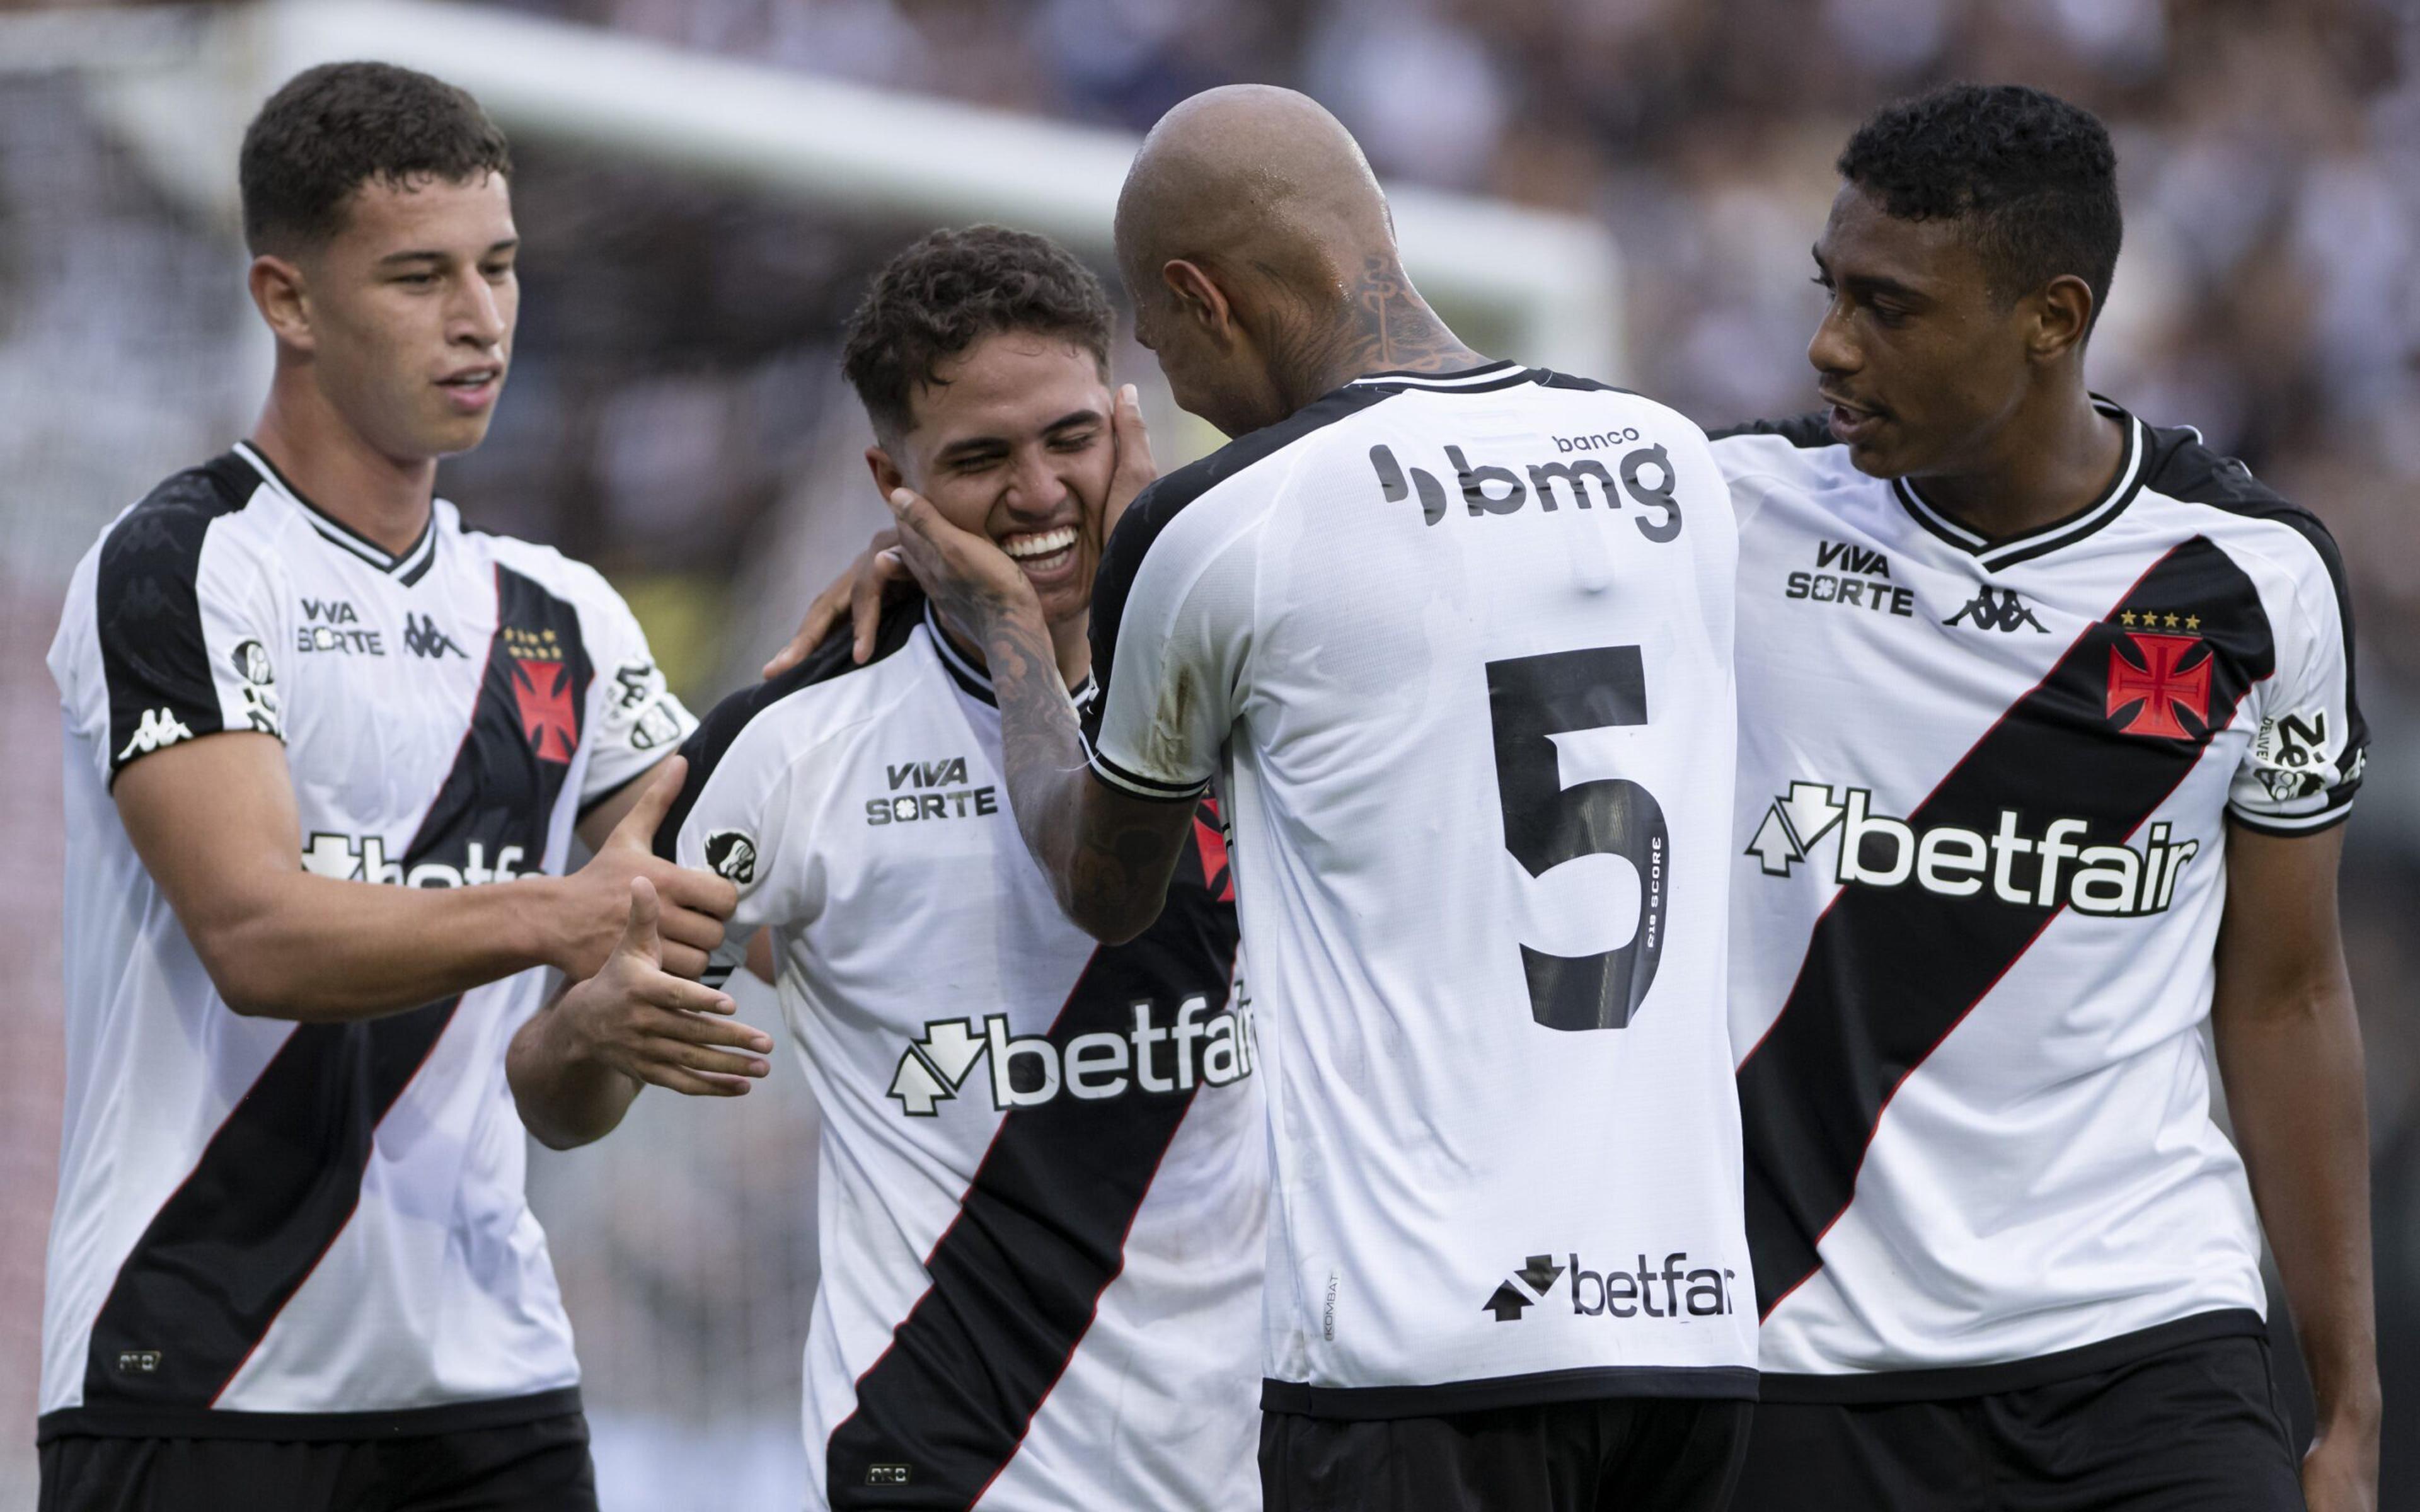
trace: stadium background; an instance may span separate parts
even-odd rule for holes
[[[2344,544],[2359,611],[2362,698],[2378,740],[2344,877],[2345,927],[2368,1042],[2390,1509],[2420,1510],[2420,9],[2397,0],[527,0],[475,8],[891,91],[1134,133],[1194,88],[1248,78],[1308,88],[1352,126],[1387,178],[1573,216],[1612,233],[1597,364],[1712,424],[1812,404],[1803,348],[1819,307],[1806,253],[1831,194],[1830,160],[1857,118],[1881,100],[1949,77],[2033,83],[2101,110],[2118,136],[2128,248],[2090,358],[2096,385],[2158,423],[2189,422],[2326,521]],[[219,450],[249,424],[268,344],[240,296],[241,249],[224,207],[232,161],[177,156],[178,96],[129,109],[119,66],[190,48],[238,7],[0,6],[0,955],[9,980],[0,1092],[0,1507],[30,1506],[42,1252],[58,1138],[60,825],[55,697],[41,662],[69,569],[103,521],[164,472]],[[516,369],[492,438],[440,475],[473,524],[555,543],[605,569],[638,609],[675,684],[699,709],[741,682],[881,514],[859,462],[864,419],[836,377],[834,332],[871,268],[931,219],[647,164],[593,142],[516,131],[525,299]],[[813,1111],[787,1054],[758,1097],[707,1107],[651,1094],[614,1140],[571,1156],[534,1154],[532,1182],[578,1329],[608,1506],[615,1512],[794,1507],[799,1350],[813,1290]],[[1164,464],[1210,442],[1147,381]],[[1125,374],[1150,380],[1149,357],[1128,347]],[[1508,232],[1497,255],[1517,270],[1525,244]]]

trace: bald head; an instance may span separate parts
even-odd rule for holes
[[[1393,234],[1383,194],[1356,140],[1333,116],[1306,95],[1275,86],[1245,85],[1205,90],[1173,107],[1148,134],[1126,177],[1117,208],[1115,230],[1120,261],[1131,285],[1147,281],[1170,259],[1185,259],[1237,274],[1255,270],[1311,302],[1341,296],[1370,257],[1394,258]]]
[[[1180,405],[1233,436],[1275,422],[1358,374],[1400,366],[1447,364],[1475,358],[1436,319],[1403,274],[1385,198],[1357,142],[1332,116],[1305,95],[1272,86],[1237,85],[1198,94],[1171,110],[1146,137],[1124,184],[1114,224],[1120,268],[1134,305],[1137,337],[1156,352]]]

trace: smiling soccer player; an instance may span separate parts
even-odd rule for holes
[[[1237,932],[1216,810],[1187,805],[1188,832],[1167,911],[1131,944],[1101,948],[1064,918],[1019,838],[1002,773],[1001,712],[981,641],[944,611],[912,596],[882,618],[863,666],[836,639],[779,677],[719,704],[687,747],[690,778],[659,841],[668,855],[716,869],[740,888],[726,974],[751,933],[770,930],[779,990],[823,1119],[819,1168],[821,1279],[806,1353],[804,1410],[814,1504],[840,1508],[1140,1508],[1216,1512],[1255,1505],[1256,1353],[1267,1177],[1254,1036],[1232,983]],[[882,493],[907,486],[1007,554],[1044,609],[1057,698],[1092,709],[1088,617],[1105,517],[1153,476],[1139,413],[1109,387],[1109,304],[1094,275],[1044,238],[979,225],[930,234],[878,273],[848,329],[844,367],[875,424],[869,469]],[[600,1137],[616,1124],[637,1084],[572,1065],[547,1044],[549,1025],[622,1012],[622,983],[612,972],[576,989],[516,1047],[516,1082],[526,1115],[560,1143]]]

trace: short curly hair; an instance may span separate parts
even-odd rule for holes
[[[1047,238],[990,224],[932,231],[897,254],[877,272],[847,323],[843,352],[843,372],[862,400],[879,436],[894,440],[914,429],[913,390],[935,383],[939,366],[985,337],[1005,332],[1030,332],[1065,339],[1089,352],[1106,376],[1114,319],[1102,281],[1066,250]]]
[[[2018,85],[1953,84],[1883,108],[1856,131],[1835,165],[1845,179],[1880,199],[1888,215],[1908,220],[1965,220],[1997,298],[2008,303],[2062,275],[2081,276],[2092,291],[2095,320],[2106,301],[2122,238],[2114,147],[2106,128],[2092,113],[2040,90]]]
[[[376,179],[400,188],[423,177],[463,184],[490,174],[511,177],[507,139],[469,93],[424,73],[380,62],[348,62],[317,66],[295,76],[272,95],[248,125],[240,148],[239,171],[244,234],[254,253],[321,245],[342,226],[345,203],[364,183]]]

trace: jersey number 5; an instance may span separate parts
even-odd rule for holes
[[[1665,816],[1656,797],[1633,780],[1606,778],[1563,787],[1553,735],[1613,726],[1644,725],[1648,717],[1641,655],[1637,645],[1586,649],[1494,661],[1486,664],[1497,771],[1507,848],[1533,878],[1580,856],[1608,853],[1629,858],[1639,879],[1638,912],[1631,942],[1615,949],[1568,958],[1520,946],[1533,1017],[1542,1026],[1567,1031],[1621,1028],[1629,1023],[1654,980],[1664,937],[1670,851]]]

